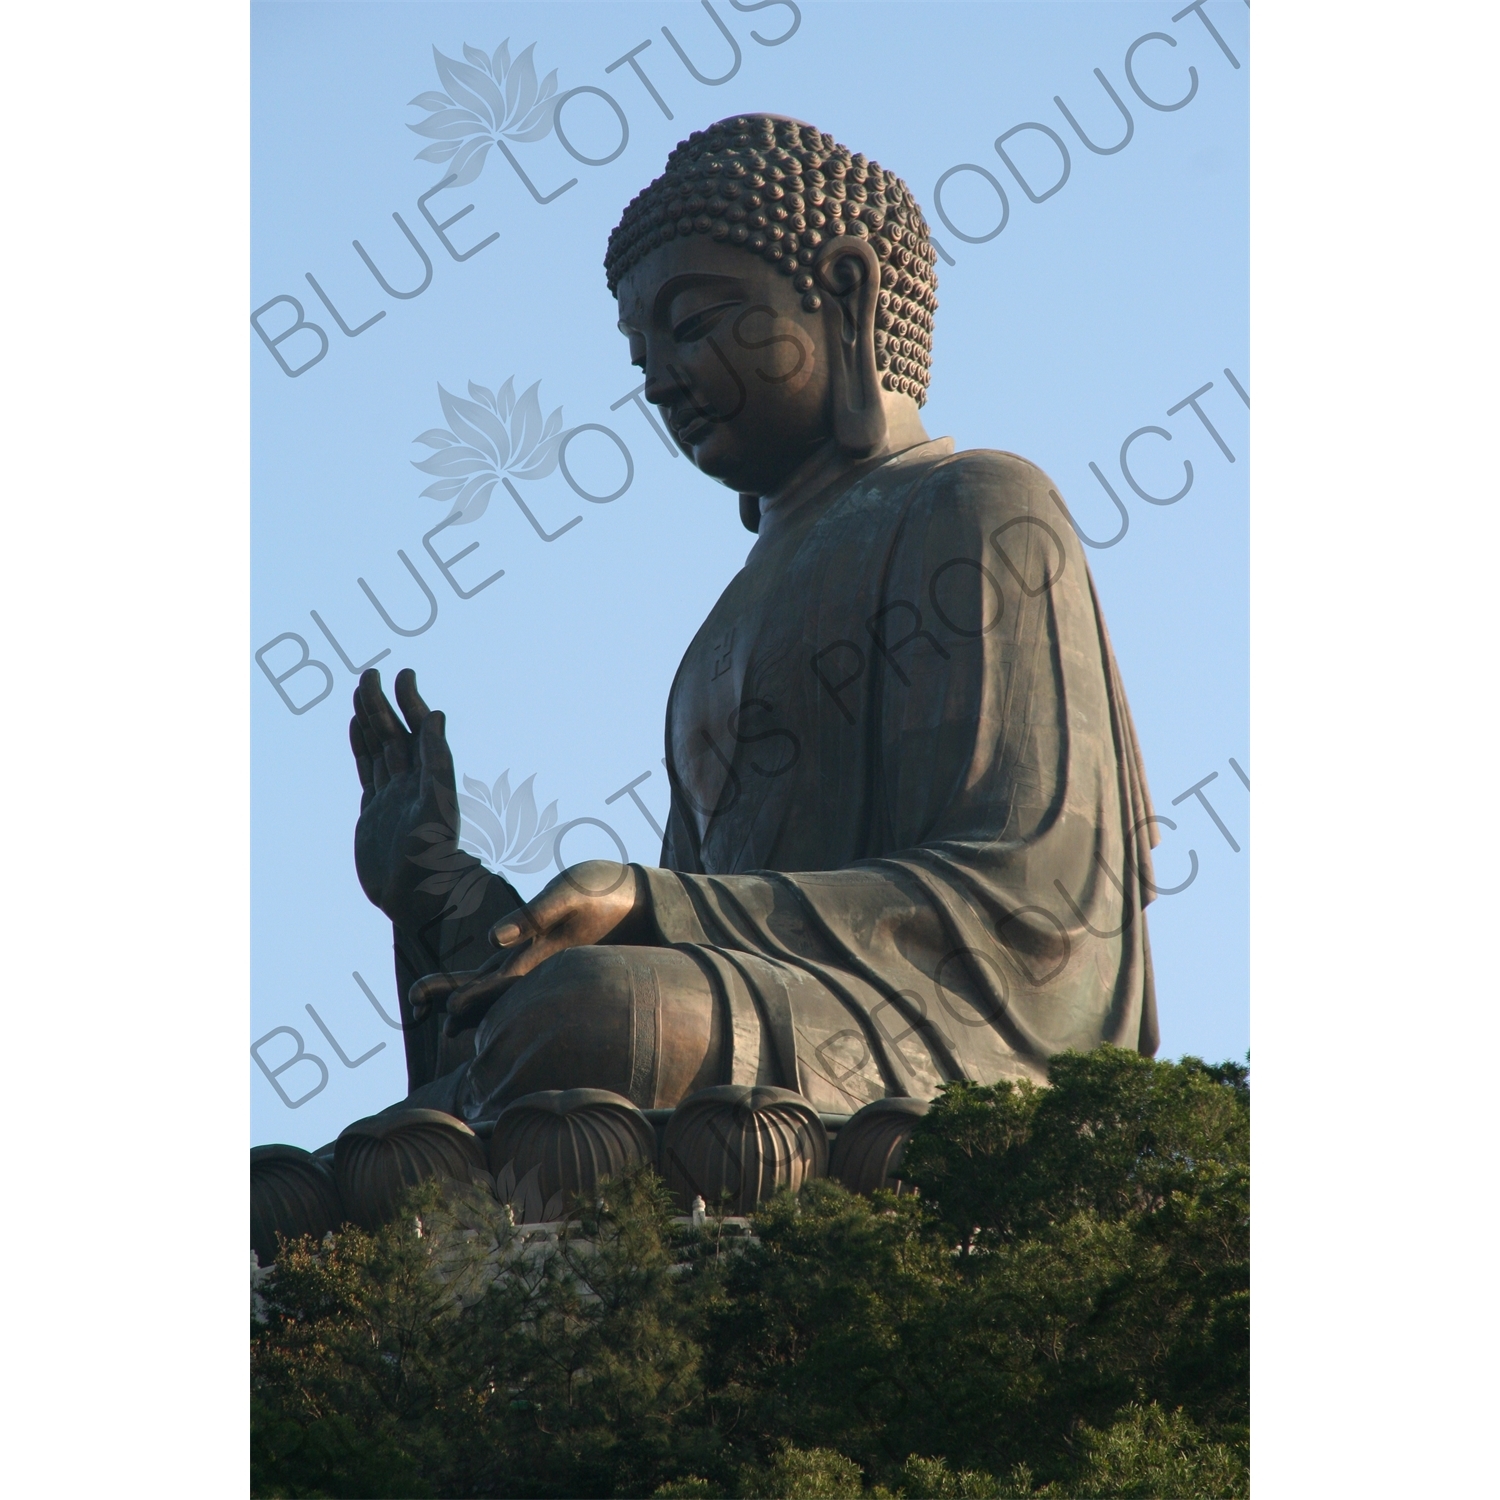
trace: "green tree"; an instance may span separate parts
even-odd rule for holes
[[[1065,1487],[1050,1486],[1046,1492],[1082,1500],[1203,1500],[1203,1496],[1235,1500],[1249,1495],[1248,1468],[1242,1455],[1225,1444],[1211,1442],[1180,1412],[1166,1412],[1154,1403],[1144,1407],[1131,1404],[1104,1433],[1085,1428],[1078,1434],[1081,1459],[1074,1477]]]
[[[427,1185],[390,1226],[284,1245],[265,1285],[266,1321],[252,1330],[252,1489],[264,1496],[787,1496],[1002,1500],[1031,1496],[1243,1496],[1248,1488],[1248,1084],[1243,1067],[1153,1061],[1111,1048],[1053,1059],[1049,1086],[950,1084],[915,1130],[902,1172],[920,1191],[861,1199],[824,1180],[763,1206],[746,1241],[715,1219],[699,1230],[675,1221],[661,1180],[641,1168],[578,1204],[556,1241],[523,1245],[497,1203],[475,1191]]]
[[[1130,1401],[1159,1401],[1237,1445],[1248,1438],[1249,1094],[1246,1069],[1236,1064],[1158,1063],[1118,1048],[1054,1058],[1048,1087],[949,1085],[920,1124],[906,1153],[902,1171],[919,1185],[951,1240],[963,1248],[957,1262],[973,1296],[974,1368],[991,1399],[1036,1419],[1015,1457],[1028,1460],[1046,1431],[1066,1431],[1079,1420],[1107,1428],[1112,1412]]]

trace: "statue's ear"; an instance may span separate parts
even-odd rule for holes
[[[760,524],[760,498],[758,494],[740,493],[739,498],[739,512],[742,525],[752,533],[758,533]]]
[[[818,287],[823,296],[829,336],[830,376],[835,436],[840,447],[859,456],[879,449],[886,436],[886,420],[875,359],[875,321],[880,285],[880,264],[868,240],[844,235],[823,246],[815,266]]]

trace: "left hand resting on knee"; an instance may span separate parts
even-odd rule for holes
[[[592,860],[566,869],[529,902],[499,920],[490,931],[490,941],[501,951],[475,971],[427,975],[415,983],[409,997],[417,1020],[424,1019],[431,1006],[446,998],[449,1032],[477,1025],[493,1003],[513,984],[555,954],[569,948],[603,943],[626,944],[643,941],[648,910],[646,881],[633,866],[608,860]]]

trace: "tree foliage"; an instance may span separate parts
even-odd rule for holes
[[[813,1497],[1234,1496],[1248,1494],[1248,1082],[1238,1065],[1172,1064],[1108,1048],[1054,1059],[1048,1086],[950,1084],[914,1133],[901,1173],[918,1191],[863,1200],[824,1180],[765,1205],[747,1241],[713,1216],[701,1230],[675,1223],[660,1179],[644,1169],[611,1184],[547,1247],[526,1249],[493,1201],[429,1185],[393,1225],[286,1245],[264,1287],[265,1320],[252,1325],[252,1489],[261,1496],[496,1496]]]

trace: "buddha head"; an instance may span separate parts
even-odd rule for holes
[[[832,447],[855,461],[882,452],[899,429],[918,431],[929,378],[936,279],[927,223],[903,181],[803,122],[762,113],[720,121],[676,146],[662,174],[631,202],[610,238],[605,265],[632,361],[645,375],[644,397],[659,408],[677,444],[699,469],[745,497],[773,495],[813,454]]]

